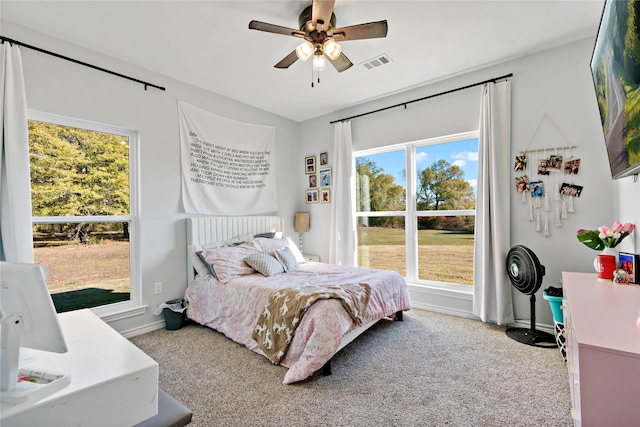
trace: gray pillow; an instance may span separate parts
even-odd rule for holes
[[[291,272],[297,269],[298,263],[295,256],[288,246],[283,248],[275,251],[275,256],[277,260],[281,263],[284,268],[285,272]]]
[[[261,252],[250,256],[244,259],[245,262],[254,269],[266,277],[274,276],[286,272],[283,266],[270,252]]]
[[[217,279],[217,276],[214,269],[212,265],[208,263],[208,261],[204,258],[203,253],[203,251],[197,251],[196,254],[203,262],[207,268],[209,272],[213,277]]]
[[[256,234],[252,237],[256,238],[260,238],[259,237],[272,239],[275,237],[276,233],[277,232],[266,232],[264,233]]]

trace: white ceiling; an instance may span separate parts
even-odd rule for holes
[[[343,52],[355,65],[339,74],[330,66],[320,74],[321,83],[311,87],[312,67],[310,62],[297,62],[285,71],[272,66],[293,50],[300,42],[297,38],[249,30],[248,23],[253,19],[296,29],[299,14],[311,1],[55,1],[20,1],[0,0],[1,18],[260,108],[296,121],[303,121],[386,95],[573,41],[596,35],[604,0],[472,1],[385,1],[337,0],[334,9],[339,27],[386,19],[389,29],[387,38],[343,42]],[[369,71],[359,64],[382,54],[388,55],[393,61],[389,64]],[[163,86],[162,81],[151,83]]]

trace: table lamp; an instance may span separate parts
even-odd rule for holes
[[[294,216],[294,230],[299,233],[300,247],[300,251],[303,252],[303,246],[302,233],[308,232],[310,229],[310,216],[308,212],[296,212]]]

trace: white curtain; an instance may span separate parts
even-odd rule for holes
[[[514,321],[511,286],[506,270],[506,257],[510,248],[510,192],[511,188],[510,147],[510,80],[497,83],[490,83],[483,85],[481,95],[480,118],[480,137],[479,142],[475,253],[476,259],[474,278],[473,313],[483,321],[505,325]]]
[[[0,260],[30,263],[34,263],[33,248],[32,220],[30,184],[30,172],[28,142],[27,109],[21,55],[18,47],[5,42],[0,53],[0,97],[2,101],[2,112],[0,116],[2,131],[2,137],[0,149]]]
[[[329,263],[341,265],[355,265],[355,255],[356,251],[355,242],[355,229],[354,207],[355,176],[352,152],[351,122],[339,122],[335,124],[334,133],[333,166],[333,180],[331,212]]]

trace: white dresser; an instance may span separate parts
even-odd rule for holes
[[[617,285],[610,281],[599,281],[596,274],[563,272],[563,294],[565,333],[567,348],[567,358],[572,404],[572,415],[575,426],[595,426],[640,427],[640,332],[635,324],[640,312],[640,285]]]
[[[59,319],[68,349],[68,353],[58,354],[24,348],[20,349],[20,366],[42,367],[71,374],[71,383],[61,390],[38,401],[14,405],[2,403],[0,409],[0,423],[1,427],[22,426],[36,427],[41,426],[131,426],[156,415],[158,395],[158,364],[142,351],[104,322],[88,309],[59,314]]]

